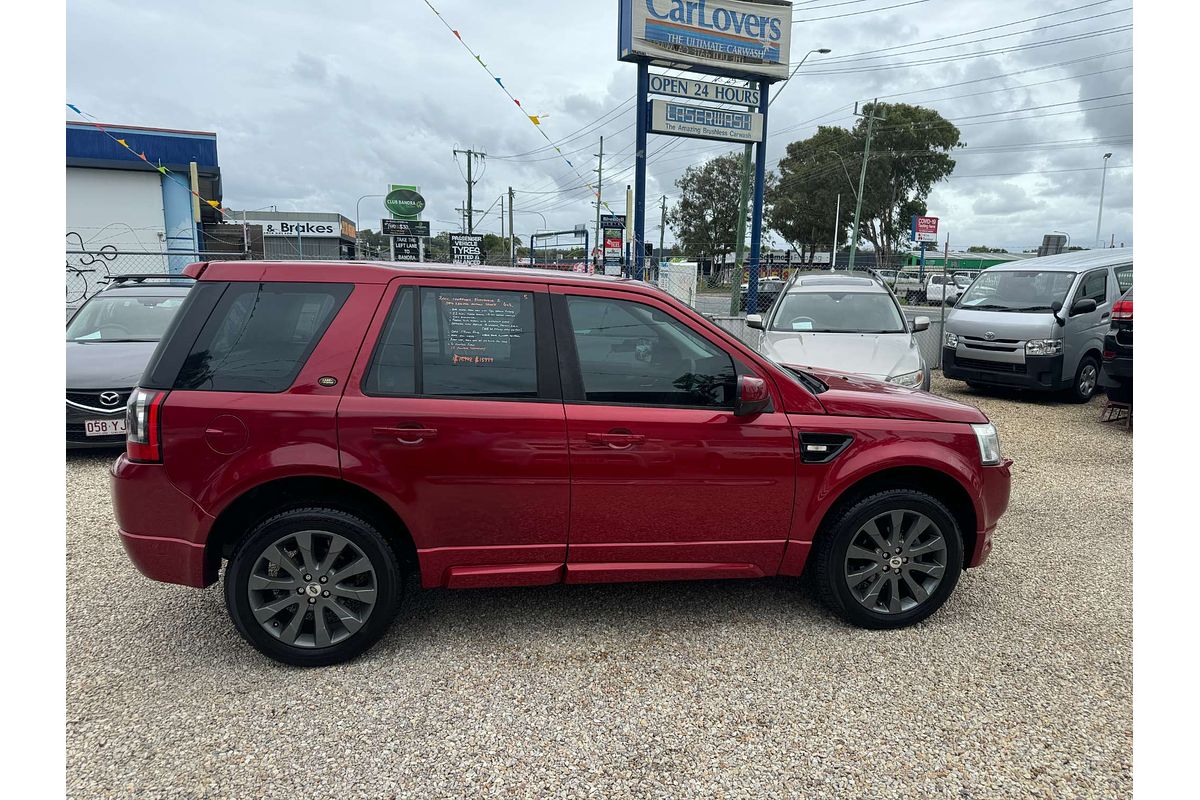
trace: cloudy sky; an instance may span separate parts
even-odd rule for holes
[[[382,193],[390,182],[418,184],[435,230],[454,229],[465,197],[464,164],[451,150],[470,148],[486,152],[473,204],[492,211],[476,230],[499,233],[498,198],[510,185],[517,191],[517,231],[524,236],[545,224],[559,230],[595,220],[591,194],[578,175],[593,177],[600,135],[605,139],[605,198],[619,214],[623,209],[625,184],[632,182],[635,66],[616,61],[617,0],[430,0],[478,53],[575,164],[569,168],[422,0],[162,3],[92,0],[68,3],[67,101],[106,122],[216,131],[227,207],[340,212],[354,219],[359,196]],[[1093,244],[1104,153],[1110,152],[1101,236],[1132,247],[1132,0],[812,0],[795,3],[792,62],[814,48],[830,47],[833,54],[811,56],[771,108],[767,165],[774,165],[788,142],[811,135],[819,124],[852,125],[854,102],[874,98],[931,106],[960,126],[964,143],[953,178],[935,188],[928,202],[956,249],[978,244],[1019,249],[1036,246],[1052,230],[1067,231],[1075,244]],[[647,198],[678,197],[675,181],[687,167],[741,146],[652,135]],[[383,211],[378,198],[361,201],[362,226],[375,227]],[[648,211],[647,236],[657,238],[657,214]]]

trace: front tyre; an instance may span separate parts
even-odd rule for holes
[[[1100,364],[1095,355],[1087,354],[1080,360],[1070,393],[1070,399],[1077,403],[1084,403],[1089,402],[1097,389],[1100,371]]]
[[[922,621],[941,607],[953,590],[962,571],[963,551],[961,531],[945,505],[930,495],[911,489],[892,489],[870,495],[841,510],[822,533],[815,552],[816,585],[825,604],[842,619],[860,627],[876,629],[900,628]]]
[[[365,651],[383,635],[398,609],[402,579],[396,556],[386,540],[367,522],[351,514],[331,508],[300,508],[282,512],[257,525],[238,546],[226,570],[224,586],[227,606],[236,628],[257,650],[274,659],[295,666],[322,666],[350,660]]]

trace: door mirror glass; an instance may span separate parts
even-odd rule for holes
[[[927,330],[930,326],[931,322],[929,316],[918,316],[913,319],[912,328],[913,332],[917,332]]]
[[[764,321],[761,314],[749,314],[746,318],[746,323],[749,328],[764,330]]]
[[[1055,299],[1051,304],[1052,313],[1057,314],[1062,309],[1063,305],[1063,301]]]
[[[770,405],[770,396],[764,379],[752,376],[742,375],[738,377],[734,412],[736,416],[749,416],[763,412]]]
[[[1097,304],[1095,300],[1091,298],[1084,298],[1076,301],[1071,308],[1070,313],[1071,316],[1094,312],[1097,308]]]

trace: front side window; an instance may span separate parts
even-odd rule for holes
[[[236,282],[229,285],[199,334],[175,382],[176,389],[249,392],[282,392],[290,386],[353,288],[351,284],[266,282],[262,283]]]
[[[1031,270],[1009,271],[988,270],[981,274],[972,284],[957,305],[961,308],[1014,312],[1050,312],[1055,302],[1062,304],[1076,276],[1073,272]]]
[[[736,373],[731,356],[659,309],[637,302],[605,298],[570,296],[567,302],[586,400],[590,402],[647,405],[733,408],[736,391]]]
[[[71,321],[66,330],[66,340],[71,341],[132,341],[151,342],[160,340],[184,300],[184,296],[137,296],[126,294],[99,295],[89,301]]]
[[[1075,295],[1075,301],[1082,299],[1092,299],[1099,305],[1103,305],[1107,297],[1107,270],[1096,270],[1085,274]]]
[[[888,294],[880,292],[856,292],[834,291],[808,292],[790,292],[783,299],[771,322],[771,330],[820,333],[904,333],[906,329],[903,317],[894,299]]]

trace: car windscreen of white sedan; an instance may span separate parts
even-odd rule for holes
[[[769,320],[751,326],[764,328],[759,345],[760,351],[779,363],[801,367],[817,367],[853,373],[915,389],[928,389],[930,376],[912,332],[928,327],[928,318],[915,319],[911,330],[892,294],[877,283],[860,288],[806,287],[802,281],[800,287],[782,296]]]

